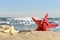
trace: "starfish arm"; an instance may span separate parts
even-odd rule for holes
[[[38,19],[37,21],[33,16],[32,19],[35,23],[38,23]]]
[[[48,19],[48,13],[47,13],[44,18],[43,21],[47,21]]]
[[[58,26],[58,24],[50,24],[49,27],[50,28]]]
[[[45,22],[45,23],[48,29],[49,28],[50,28],[58,26],[58,24],[52,24],[48,22]]]
[[[51,27],[55,27],[59,25],[57,24],[51,24]]]

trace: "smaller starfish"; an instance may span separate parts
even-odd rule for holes
[[[18,30],[15,30],[14,26],[4,25],[3,26],[2,24],[3,32],[8,33],[11,35],[12,35],[19,32]]]
[[[32,16],[32,20],[37,24],[38,27],[34,30],[39,31],[48,31],[48,29],[54,27],[58,26],[58,24],[52,24],[48,22],[48,12],[45,17],[41,20],[38,20],[33,17]]]

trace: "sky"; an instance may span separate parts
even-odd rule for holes
[[[40,17],[44,17],[46,13],[48,13],[49,17],[60,17],[60,0],[0,0],[0,16],[3,17],[33,17],[31,16]]]

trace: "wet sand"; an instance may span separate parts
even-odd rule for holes
[[[60,32],[56,32],[48,31],[33,31],[29,32],[23,32],[17,33],[13,35],[11,35],[7,33],[0,32],[0,40],[60,40]]]

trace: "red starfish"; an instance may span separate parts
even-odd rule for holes
[[[48,29],[59,25],[57,24],[52,24],[48,22],[48,12],[45,17],[41,20],[38,20],[33,17],[32,16],[33,21],[37,24],[38,28],[37,26],[36,31],[48,31]]]

